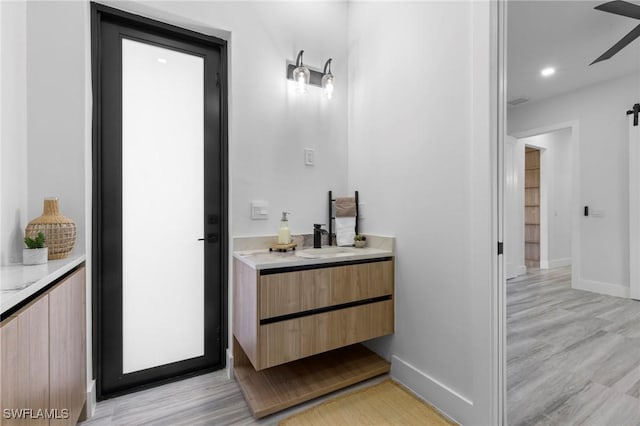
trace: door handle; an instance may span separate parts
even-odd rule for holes
[[[199,238],[198,241],[205,241],[208,243],[215,243],[219,241],[219,237],[218,233],[210,233],[205,235],[207,236],[204,238]]]

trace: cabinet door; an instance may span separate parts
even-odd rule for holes
[[[44,295],[21,311],[14,317],[5,321],[0,328],[0,341],[1,355],[0,362],[1,402],[0,425],[48,425],[49,421],[45,415],[38,416],[38,410],[45,410],[49,408],[49,342],[48,317],[49,311],[48,296]],[[7,414],[4,409],[14,410]]]
[[[4,321],[0,329],[0,405],[2,409],[2,416],[0,416],[0,425],[17,424],[18,422],[11,422],[4,417],[4,409],[13,409],[18,408],[22,405],[18,394],[20,383],[18,363],[19,358],[18,347],[18,321],[17,317],[13,317]]]
[[[369,263],[264,275],[260,279],[260,319],[264,319],[367,299],[383,296],[392,295],[394,290],[394,266],[392,260]]]
[[[60,412],[64,409],[68,410],[68,418],[59,418],[50,420],[52,425],[75,425],[78,419],[86,398],[86,391],[85,324],[85,269],[81,268],[51,290],[49,294],[50,306],[50,407]]]
[[[341,309],[294,319],[282,321],[260,326],[260,362],[259,369],[263,369],[374,338],[393,333],[394,329],[394,309],[393,300],[386,300],[345,309]]]

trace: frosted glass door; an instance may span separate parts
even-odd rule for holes
[[[204,355],[204,243],[197,240],[204,235],[203,213],[204,209],[204,63],[201,57],[127,39],[122,39],[122,303],[123,373],[129,373]]]

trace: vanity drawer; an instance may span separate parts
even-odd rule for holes
[[[264,319],[270,318],[372,298],[393,294],[394,278],[393,260],[375,262],[280,273],[260,276],[260,295],[259,318]]]
[[[264,369],[323,352],[393,333],[394,329],[394,310],[393,299],[381,301],[282,321],[267,324],[259,326],[260,354],[260,365],[255,369]]]

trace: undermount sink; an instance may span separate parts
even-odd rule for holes
[[[295,255],[299,257],[306,258],[324,258],[343,257],[352,256],[358,253],[355,248],[351,247],[333,247],[329,247],[317,248],[312,248],[296,251]]]

